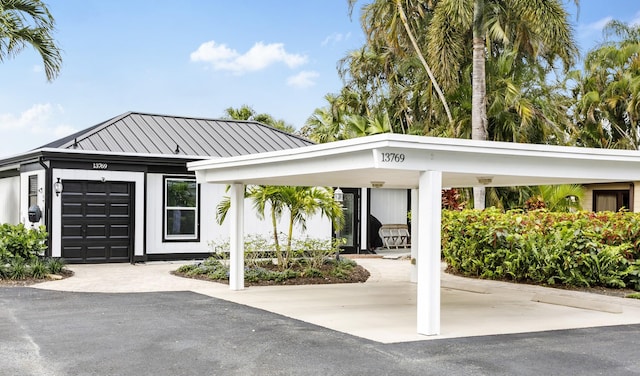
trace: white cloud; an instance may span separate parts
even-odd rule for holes
[[[22,129],[26,128],[30,129],[41,126],[47,122],[51,115],[53,106],[49,103],[44,104],[36,104],[27,110],[17,115],[10,113],[0,114],[0,129]]]
[[[65,112],[60,104],[40,103],[42,104],[35,104],[26,110],[20,113],[8,113],[0,114],[0,130],[6,145],[0,151],[0,155],[11,155],[26,151],[45,144],[57,139],[71,134],[76,131],[73,127],[63,123],[59,118]]]
[[[36,73],[42,73],[43,71],[43,67],[40,65],[34,65],[33,68],[33,72]]]
[[[601,19],[591,23],[582,26],[583,31],[594,32],[601,32],[606,25],[608,23],[614,19],[610,16],[608,16]]]
[[[265,44],[262,42],[258,42],[251,47],[247,52],[241,54],[223,44],[217,44],[214,40],[201,44],[197,50],[191,53],[190,57],[191,61],[198,62],[205,62],[210,63],[215,70],[223,70],[230,71],[236,74],[242,74],[249,72],[262,70],[273,64],[282,63],[291,68],[295,68],[307,62],[308,58],[304,55],[287,53],[282,43]]]
[[[609,22],[613,20],[612,16],[607,16],[596,21],[586,24],[579,24],[577,28],[578,34],[585,38],[594,35],[601,35],[603,29]]]
[[[346,34],[338,33],[333,33],[325,38],[321,43],[321,46],[326,46],[330,44],[335,44],[349,39],[351,35],[351,31]]]
[[[289,77],[287,80],[287,85],[292,86],[298,88],[307,88],[315,85],[315,79],[319,77],[319,73],[315,71],[302,71],[294,76]]]
[[[35,104],[30,108],[17,115],[9,113],[4,114],[0,114],[0,129],[5,130],[18,131],[24,134],[26,132],[33,134],[52,134],[56,137],[62,137],[72,133],[76,130],[73,127],[62,124],[51,124],[56,122],[52,119],[55,115],[65,113],[61,105],[51,105],[49,102],[44,104]]]

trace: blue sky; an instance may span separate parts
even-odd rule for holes
[[[360,1],[352,18],[348,16],[347,0],[183,0],[179,2],[163,0],[45,0],[57,23],[56,39],[63,50],[63,66],[60,77],[47,84],[38,54],[27,48],[15,58],[0,63],[0,131],[4,141],[0,151],[0,157],[21,153],[128,111],[215,118],[223,116],[225,108],[247,104],[259,112],[268,113],[299,128],[316,108],[326,105],[325,94],[338,92],[342,86],[336,68],[338,60],[365,42],[359,22]],[[579,19],[571,17],[580,47],[586,50],[602,39],[601,28],[610,18],[632,23],[640,21],[640,2],[636,0],[581,0]],[[567,8],[575,14],[574,1],[567,0]]]

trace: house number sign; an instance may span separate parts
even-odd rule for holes
[[[108,168],[108,164],[103,162],[93,162],[93,166],[92,164],[94,170],[105,170]]]
[[[381,162],[386,162],[401,163],[405,161],[405,154],[403,153],[383,152],[381,153],[380,154],[381,158]]]

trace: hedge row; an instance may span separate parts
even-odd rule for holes
[[[620,288],[626,287],[640,290],[640,214],[625,212],[612,213],[606,212],[598,213],[586,212],[570,213],[510,211],[503,213],[495,208],[482,211],[471,210],[455,211],[443,211],[442,244],[443,257],[453,271],[464,275],[484,278],[548,284],[558,284],[574,286],[600,286]]]

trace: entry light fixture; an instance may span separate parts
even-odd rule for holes
[[[342,203],[344,200],[344,195],[342,190],[338,187],[334,190],[334,200],[337,202]]]
[[[62,194],[63,189],[63,185],[60,179],[61,178],[57,178],[57,182],[54,183],[54,190],[56,194],[56,196],[59,196],[61,192]]]
[[[491,176],[481,176],[476,178],[479,184],[486,185],[491,184],[493,180],[493,177]]]
[[[385,183],[384,181],[371,181],[371,186],[374,188],[382,188]]]

